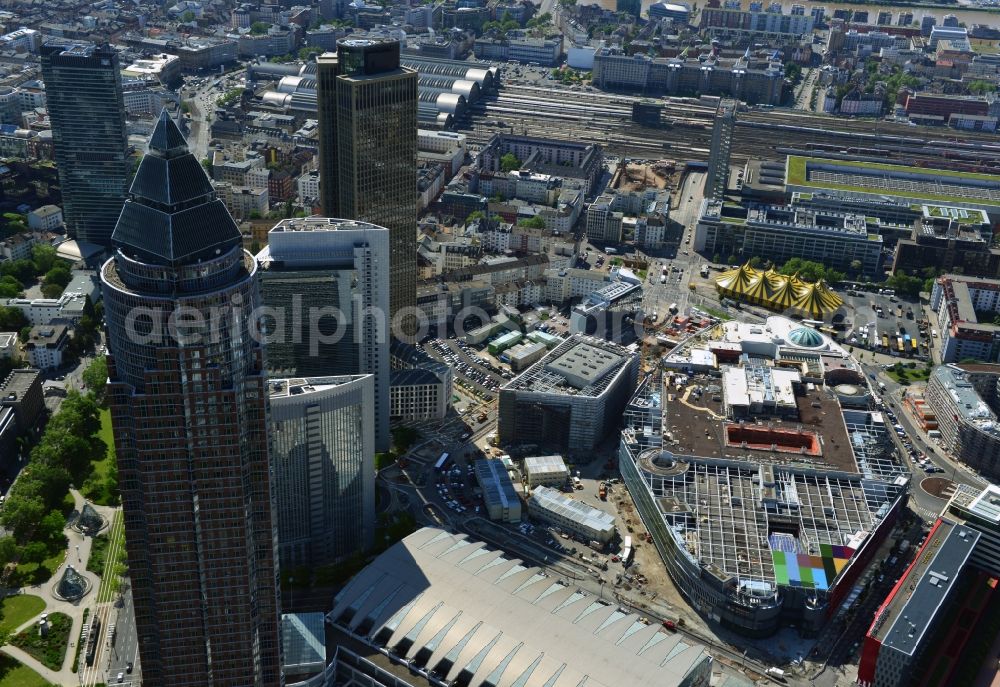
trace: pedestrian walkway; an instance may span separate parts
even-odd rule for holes
[[[84,535],[67,526],[66,533],[68,543],[63,562],[47,582],[22,589],[21,592],[37,595],[47,603],[42,612],[15,629],[14,634],[36,625],[41,613],[61,612],[70,617],[72,622],[66,654],[60,671],[51,670],[20,649],[9,644],[4,646],[0,650],[38,673],[45,679],[57,685],[72,685],[81,684],[80,678],[72,669],[85,609],[90,609],[93,614],[101,582],[98,576],[86,570],[91,552],[93,537]],[[54,593],[54,589],[62,577],[66,567],[71,565],[90,582],[90,591],[79,600],[67,601],[58,599]],[[109,527],[113,520],[116,508],[99,506],[93,507],[105,518]],[[78,490],[70,489],[76,512],[82,512],[85,500]]]

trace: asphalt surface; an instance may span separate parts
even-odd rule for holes
[[[139,686],[141,682],[139,670],[138,643],[131,589],[126,579],[122,583],[124,591],[120,596],[120,603],[117,599],[113,613],[114,623],[116,627],[116,638],[109,651],[105,649],[106,655],[110,654],[110,661],[107,673],[106,684],[111,685],[117,684],[117,674],[122,673],[124,677],[122,684]],[[127,667],[129,663],[133,663],[133,670],[129,674]]]

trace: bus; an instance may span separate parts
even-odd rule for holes
[[[903,341],[902,337],[897,337],[897,349],[900,353],[904,352],[904,348]]]
[[[911,338],[911,350],[913,354],[917,354],[919,351],[919,345],[917,339],[913,338]]]
[[[882,336],[882,347],[887,350],[891,347],[890,346],[888,335],[884,334]]]
[[[440,472],[444,470],[449,458],[449,454],[446,452],[440,456],[434,467],[436,471]]]

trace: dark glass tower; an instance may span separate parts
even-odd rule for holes
[[[269,459],[267,390],[262,348],[254,319],[259,297],[256,261],[243,250],[238,229],[172,120],[163,112],[155,128],[112,237],[115,254],[101,269],[109,348],[109,389],[144,683],[147,687],[269,687],[281,684],[276,539]]]
[[[41,50],[41,68],[46,90],[47,107],[52,127],[54,153],[59,175],[66,226],[77,239],[102,245],[109,245],[112,232],[126,198],[131,167],[129,158],[124,106],[118,55],[111,47],[64,43],[44,45]]]
[[[417,72],[400,65],[400,45],[394,40],[345,40],[338,42],[338,52],[321,55],[317,61],[318,114],[320,133],[320,189],[323,214],[328,217],[360,220],[388,228],[390,235],[390,316],[394,317],[402,308],[415,306],[417,266],[416,251],[416,192]],[[411,317],[403,323],[405,333],[411,333],[414,325]]]

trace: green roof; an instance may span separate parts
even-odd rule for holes
[[[970,198],[948,195],[940,195],[918,190],[880,189],[807,179],[807,165],[813,162],[835,167],[860,168],[904,173],[923,176],[931,181],[944,177],[972,180],[989,181],[1000,184],[1000,176],[996,175],[957,171],[858,161],[851,161],[801,156],[788,156],[786,164],[786,184],[792,186],[803,186],[821,189],[838,190],[864,194],[889,196],[962,205],[1000,205],[1000,199]]]

